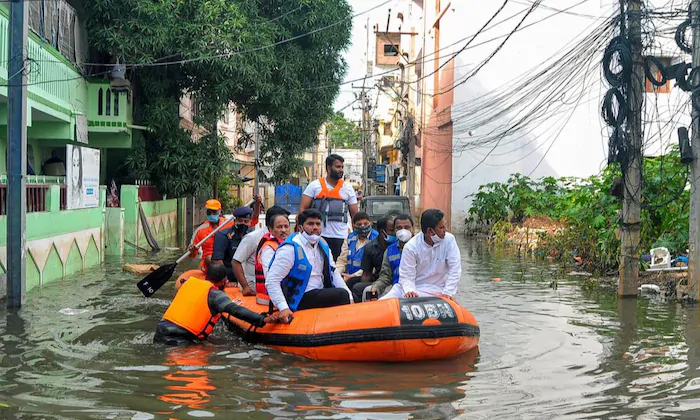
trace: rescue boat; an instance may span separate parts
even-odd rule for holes
[[[285,352],[316,360],[333,361],[371,361],[404,362],[453,358],[477,347],[480,335],[478,323],[471,312],[453,301],[437,297],[389,299],[318,309],[295,311],[293,321],[289,324],[269,324],[259,329],[238,318],[230,317],[228,327],[249,342],[260,344]],[[267,312],[269,307],[257,304],[254,296],[243,296],[238,287],[229,287],[224,290],[234,302],[255,312],[262,313]],[[178,277],[178,282],[193,275],[200,276],[196,272],[201,270],[192,270]]]

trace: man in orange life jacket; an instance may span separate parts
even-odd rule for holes
[[[270,301],[265,284],[265,278],[272,260],[278,247],[290,235],[290,225],[288,215],[281,213],[270,215],[266,214],[266,223],[268,231],[260,239],[255,252],[255,273],[256,295],[256,302],[261,305],[269,305]]]
[[[271,301],[279,310],[284,322],[288,322],[294,311],[315,308],[322,308],[348,304],[352,301],[352,295],[345,282],[336,269],[330,253],[329,247],[320,236],[322,214],[317,209],[308,209],[298,215],[297,222],[301,224],[303,231],[289,236],[278,248],[271,262],[266,276],[265,283]]]
[[[326,166],[327,176],[309,183],[302,196],[300,207],[300,213],[309,208],[314,208],[322,213],[322,235],[331,250],[333,262],[340,256],[342,246],[348,235],[348,211],[351,219],[358,211],[358,202],[356,194],[351,185],[343,182],[344,168],[344,160],[340,155],[332,154],[326,158]]]
[[[207,221],[198,227],[193,234],[192,241],[189,246],[190,257],[196,259],[201,249],[201,257],[200,268],[206,274],[207,268],[211,259],[215,238],[211,237],[204,242],[198,249],[195,245],[199,242],[226,220],[222,215],[222,207],[220,202],[215,199],[210,199],[205,203]],[[225,228],[233,225],[231,222]]]
[[[171,345],[179,345],[200,342],[207,339],[208,335],[213,331],[214,327],[224,313],[236,317],[259,327],[263,327],[268,323],[280,323],[280,313],[267,316],[260,315],[234,303],[223,290],[228,282],[225,265],[218,263],[211,263],[208,270],[206,280],[202,280],[195,277],[189,278],[178,291],[171,304],[158,324],[153,342]]]

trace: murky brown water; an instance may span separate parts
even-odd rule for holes
[[[30,292],[26,306],[17,315],[0,308],[0,418],[45,419],[189,419],[209,418],[262,419],[280,418],[349,419],[552,418],[700,418],[700,317],[697,307],[686,308],[656,299],[619,302],[614,294],[582,290],[577,279],[560,279],[557,290],[550,287],[554,267],[489,254],[481,244],[461,240],[464,273],[459,301],[474,313],[481,327],[480,351],[449,361],[410,364],[330,363],[311,361],[248,345],[220,329],[211,344],[183,349],[167,349],[151,344],[154,329],[174,292],[170,283],[151,299],[143,298],[134,285],[139,278],[121,270],[121,263],[109,263],[89,274]]]

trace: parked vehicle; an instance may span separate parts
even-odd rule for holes
[[[411,211],[408,197],[403,196],[383,195],[378,196],[370,196],[364,197],[360,203],[360,210],[366,212],[369,216],[374,225],[381,218],[390,213],[395,214],[411,214]]]

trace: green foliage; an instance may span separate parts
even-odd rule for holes
[[[222,207],[225,213],[229,213],[243,205],[242,199],[238,195],[234,194],[235,187],[240,184],[229,174],[225,174],[218,179],[217,188],[218,186],[217,196],[222,205]]]
[[[358,125],[346,119],[342,113],[338,112],[333,114],[330,121],[327,126],[327,132],[330,139],[332,148],[358,149],[362,148],[362,136],[360,128]]]
[[[584,179],[568,178],[557,179],[549,178],[535,180],[515,174],[505,183],[490,183],[482,186],[472,197],[471,217],[492,226],[492,236],[503,242],[503,229],[511,223],[520,223],[530,216],[546,216],[566,226],[562,233],[542,237],[540,243],[540,250],[543,256],[552,256],[561,261],[570,261],[573,256],[580,256],[601,271],[616,269],[619,263],[620,245],[619,236],[621,201],[610,194],[614,179],[621,176],[618,169],[609,167],[600,175]],[[666,246],[675,256],[684,253],[688,245],[689,192],[685,187],[687,183],[687,167],[681,164],[677,147],[673,147],[664,158],[646,158],[643,167],[644,178],[642,204],[641,245],[640,254],[656,246]]]
[[[273,0],[262,2],[247,0],[121,0],[93,0],[85,3],[86,23],[93,62],[107,62],[114,56],[127,65],[134,90],[134,115],[137,123],[149,127],[151,131],[144,133],[144,140],[127,163],[133,172],[146,172],[164,194],[175,195],[210,192],[212,183],[227,171],[230,154],[214,129],[216,121],[232,102],[245,120],[262,122],[261,162],[274,168],[272,182],[284,181],[299,167],[300,159],[286,160],[299,155],[316,142],[319,127],[328,117],[345,70],[341,54],[349,43],[351,26],[351,10],[346,0]],[[190,94],[197,104],[195,122],[209,131],[197,143],[191,142],[191,133],[180,127],[179,102],[184,91]]]

